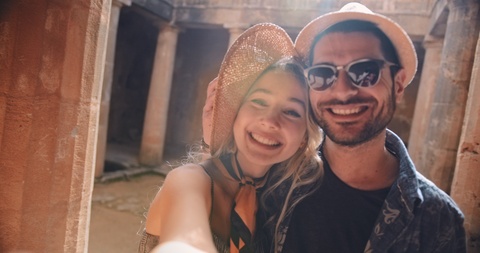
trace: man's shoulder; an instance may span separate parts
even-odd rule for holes
[[[418,190],[418,194],[410,195],[417,197],[420,202],[417,206],[423,214],[433,214],[436,216],[449,216],[463,220],[463,214],[457,205],[449,195],[439,188],[431,181],[425,177],[415,169],[415,165],[411,161],[408,153],[400,138],[396,134],[389,130],[387,130],[387,138],[386,147],[390,150],[394,151],[400,162],[402,177],[403,187],[408,188],[412,191]],[[412,180],[417,182],[412,184]]]
[[[418,172],[416,172],[418,181],[418,188],[422,195],[423,199],[418,207],[426,212],[431,215],[437,215],[459,219],[463,220],[464,216],[460,209],[454,201],[449,195],[439,188],[432,182],[426,178]]]

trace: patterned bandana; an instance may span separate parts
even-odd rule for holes
[[[235,155],[228,156],[224,156],[219,159],[213,159],[214,164],[222,171],[227,171],[229,176],[239,183],[240,188],[235,197],[231,213],[230,246],[230,253],[245,253],[254,252],[252,239],[255,230],[256,214],[258,207],[256,196],[256,189],[263,186],[265,182],[265,176],[260,180],[256,180],[244,176]]]

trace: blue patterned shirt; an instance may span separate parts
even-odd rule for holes
[[[399,176],[386,198],[366,247],[365,252],[371,253],[376,252],[466,252],[466,245],[465,232],[463,224],[464,216],[458,207],[448,195],[437,187],[433,183],[417,172],[400,138],[391,131],[387,131],[386,145],[387,149],[394,153],[399,160],[400,170]]]
[[[386,148],[398,158],[400,168],[398,177],[388,194],[378,215],[369,238],[364,252],[369,253],[379,252],[383,253],[388,252],[394,253],[399,252],[466,252],[466,246],[465,231],[463,226],[464,216],[452,199],[444,192],[437,187],[433,183],[417,172],[401,139],[391,131],[387,129]],[[284,238],[277,245],[280,253],[283,247],[292,215],[289,215],[281,224],[279,230],[279,238]],[[305,193],[305,188],[296,192],[296,196]],[[270,228],[270,235],[274,231]],[[315,243],[315,241],[308,241],[308,243]],[[309,238],[315,237],[310,235]]]

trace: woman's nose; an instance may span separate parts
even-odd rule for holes
[[[269,110],[269,111],[264,113],[261,118],[261,124],[270,129],[278,129],[280,126],[280,113],[275,111],[276,110]]]

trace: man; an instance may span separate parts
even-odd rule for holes
[[[282,252],[465,252],[465,238],[462,213],[449,197],[416,171],[400,139],[386,128],[393,116],[396,104],[403,96],[404,90],[414,77],[417,61],[412,43],[404,30],[390,19],[372,12],[363,5],[351,2],[337,12],[324,15],[309,23],[300,33],[295,46],[307,64],[306,74],[311,87],[310,95],[312,108],[319,125],[324,130],[326,137],[320,151],[324,160],[325,178],[320,188],[301,202],[293,212]]]
[[[301,201],[281,227],[275,247],[276,252],[466,252],[465,233],[463,226],[463,215],[451,198],[416,171],[400,138],[385,128],[393,116],[397,102],[401,100],[405,89],[414,77],[417,65],[417,59],[412,42],[401,27],[390,19],[374,13],[359,3],[349,3],[339,11],[321,16],[309,23],[298,35],[295,46],[307,65],[305,72],[311,88],[310,93],[311,104],[316,120],[325,133],[325,139],[320,149],[325,171],[324,178],[319,188]],[[207,99],[206,110],[210,106]]]

